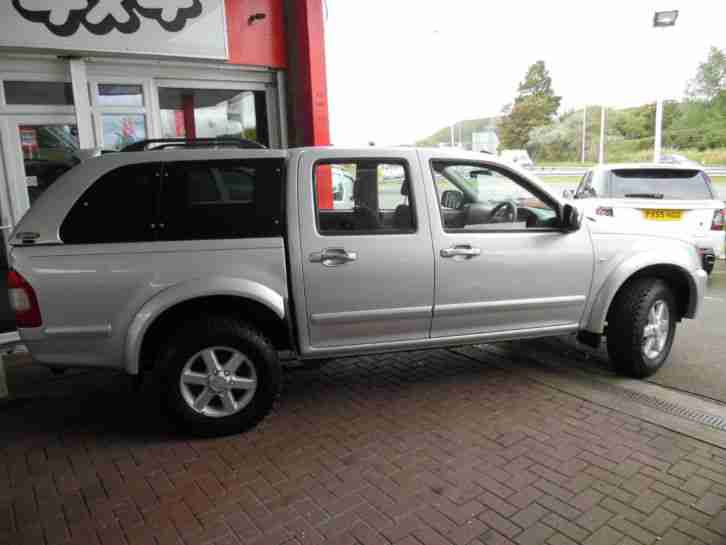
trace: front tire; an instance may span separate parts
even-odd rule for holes
[[[281,372],[276,350],[262,334],[252,327],[227,317],[212,316],[186,323],[165,343],[158,365],[162,398],[170,416],[183,430],[197,436],[212,437],[244,432],[254,427],[271,411],[280,389]]]
[[[660,279],[642,278],[627,285],[617,294],[608,314],[607,341],[608,352],[612,363],[619,374],[636,378],[644,378],[652,375],[664,364],[668,357],[674,340],[677,319],[675,297],[667,284]]]

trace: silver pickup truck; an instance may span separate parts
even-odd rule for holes
[[[668,357],[678,320],[695,317],[704,295],[706,279],[696,247],[691,242],[651,235],[608,233],[597,217],[587,217],[546,189],[528,172],[488,155],[448,150],[392,148],[263,150],[179,148],[119,153],[85,161],[68,172],[35,203],[12,235],[10,294],[20,334],[36,361],[52,367],[105,367],[152,378],[170,412],[185,429],[204,436],[234,433],[253,427],[270,411],[281,385],[279,353],[292,352],[303,364],[346,356],[571,334],[595,347],[604,335],[615,368],[625,374],[642,378],[656,371]],[[352,183],[349,191],[334,190],[334,178],[343,176]]]

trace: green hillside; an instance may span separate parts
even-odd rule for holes
[[[497,117],[482,118],[460,121],[455,125],[455,137],[457,142],[461,141],[468,144],[471,144],[473,133],[479,132],[496,128]],[[416,146],[435,147],[441,144],[450,144],[451,140],[451,128],[448,126],[437,131],[433,134],[416,142]]]

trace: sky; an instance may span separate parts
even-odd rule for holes
[[[726,3],[722,0],[526,0],[445,0],[327,0],[326,45],[329,102],[332,142],[339,146],[410,144],[457,120],[497,115],[505,104],[512,102],[530,64],[544,59],[552,77],[555,92],[563,97],[562,109],[576,109],[590,103],[622,108],[652,102],[659,96],[679,99],[712,45],[726,49]],[[675,27],[655,29],[652,25],[654,11],[676,9],[681,12]]]

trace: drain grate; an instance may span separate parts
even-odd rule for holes
[[[726,417],[722,417],[691,408],[647,394],[631,390],[626,388],[605,383],[594,377],[588,377],[587,386],[604,393],[610,394],[657,410],[664,413],[682,418],[720,431],[726,431]],[[491,346],[477,346],[474,350],[493,356],[499,360],[503,360],[509,365],[517,362],[509,358],[498,348]],[[538,369],[554,375],[566,373],[562,370],[550,367],[535,359],[519,354],[516,355],[536,365]],[[568,379],[581,381],[582,377],[569,375]],[[463,350],[459,352],[472,358],[469,350]]]
[[[595,380],[591,385],[597,389],[638,403],[671,415],[676,416],[722,431],[726,431],[726,418],[710,414],[696,409],[690,408],[646,394],[634,391],[626,388],[605,384]]]

